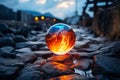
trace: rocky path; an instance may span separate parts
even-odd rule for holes
[[[6,28],[0,30],[0,80],[120,80],[119,75],[120,77],[120,53],[119,55],[120,49],[120,43],[119,41],[113,42],[106,42],[104,38],[100,37],[94,37],[94,35],[90,33],[88,29],[80,27],[81,28],[76,28],[73,26],[76,36],[76,43],[74,47],[68,54],[59,56],[53,54],[47,47],[45,41],[46,32],[31,30],[29,31],[28,29],[22,28],[21,29],[11,28],[6,27]]]

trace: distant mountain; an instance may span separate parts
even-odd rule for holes
[[[43,15],[51,18],[55,18],[55,16],[54,16],[50,13],[44,13]]]
[[[35,11],[33,11],[21,10],[23,11],[34,16],[43,16],[41,15],[52,18],[56,18],[56,17],[52,15],[52,14],[48,12],[43,14],[39,12]]]
[[[25,11],[27,10],[23,11],[34,16],[40,16],[43,15],[39,12],[35,11]]]

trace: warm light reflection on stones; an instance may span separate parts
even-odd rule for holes
[[[83,78],[84,77],[77,74],[71,74],[69,75],[65,75],[53,78],[52,78],[48,80],[87,80]]]
[[[66,55],[55,55],[47,59],[48,62],[58,62],[66,65],[72,67],[70,66],[74,65],[73,60],[73,55],[69,54],[64,54]]]
[[[60,23],[56,24],[50,27],[50,28],[47,33],[46,38],[46,43],[49,49],[54,53],[60,55],[66,54],[68,52],[72,49],[75,43],[75,34],[70,26],[69,26],[65,24]]]

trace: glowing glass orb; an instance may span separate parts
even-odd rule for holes
[[[57,23],[59,24],[56,24],[50,27],[47,32],[46,39],[46,43],[49,49],[55,54],[61,55],[65,54],[71,50],[74,46],[75,42],[76,39],[74,38],[76,38],[75,35],[75,34],[71,27],[67,25],[62,23]]]

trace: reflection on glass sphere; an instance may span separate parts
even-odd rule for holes
[[[67,25],[62,23],[57,23],[59,24],[56,24],[50,27],[47,32],[46,39],[46,43],[49,49],[54,53],[60,55],[66,54],[68,52],[74,47],[75,41],[75,34],[70,26]]]

